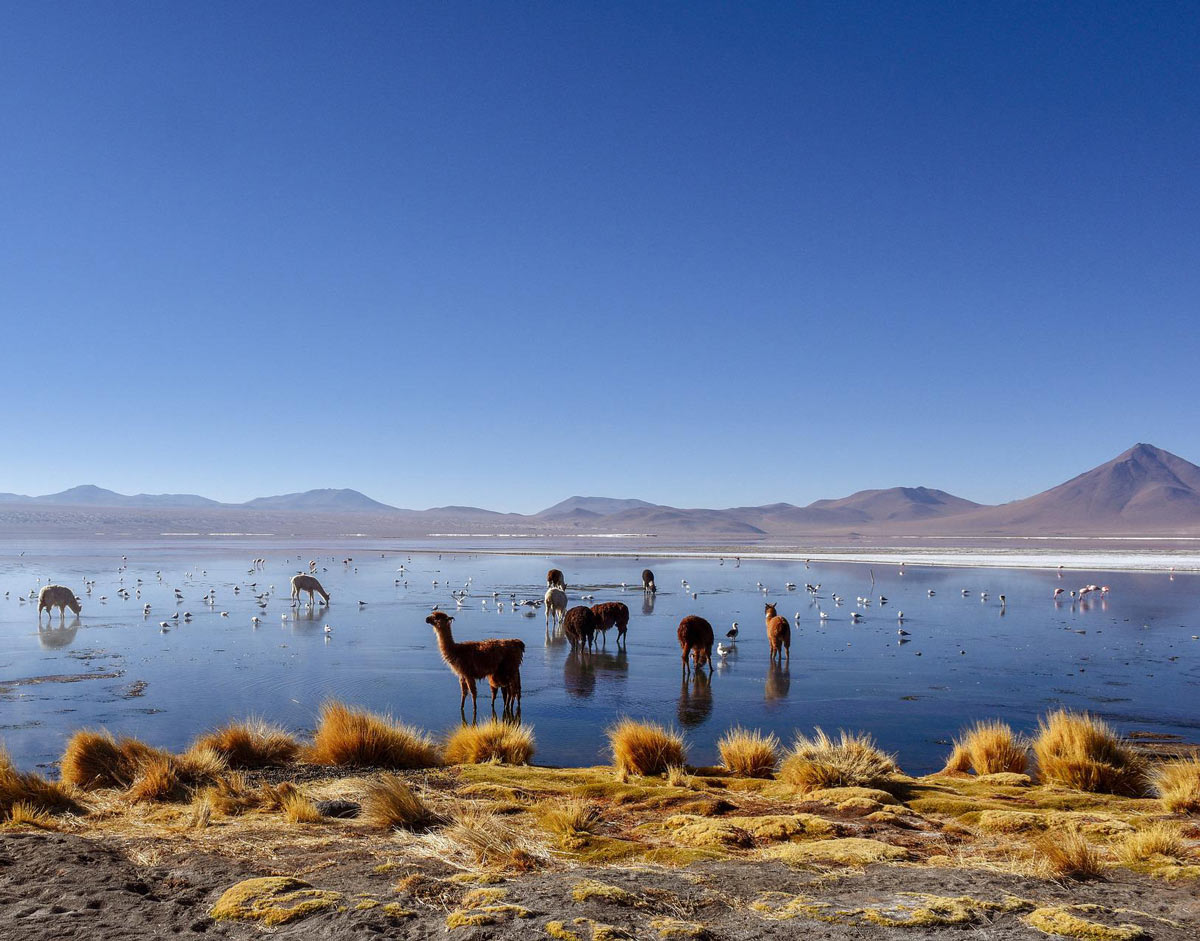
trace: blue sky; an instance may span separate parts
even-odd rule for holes
[[[840,496],[865,487],[926,484],[990,503],[1027,496],[1147,440],[1200,463],[1200,424],[1195,417],[1200,336],[1200,8],[1194,4],[238,3],[9,3],[0,14],[0,305],[5,325],[0,397],[6,441],[0,490],[41,493],[88,481],[125,492],[198,492],[229,501],[320,486],[350,486],[402,507],[462,503],[528,512],[575,493],[632,496],[680,505],[724,506]]]

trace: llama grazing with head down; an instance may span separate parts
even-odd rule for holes
[[[291,578],[291,597],[294,602],[298,602],[301,591],[308,593],[310,605],[314,603],[314,593],[320,594],[327,605],[330,600],[330,595],[323,587],[316,577],[305,574],[297,574]]]
[[[623,641],[626,635],[629,619],[629,609],[623,602],[606,602],[591,606],[591,610],[594,616],[595,629],[601,632],[602,638],[606,640],[606,631],[615,625],[618,631],[617,640],[618,645]]]
[[[677,635],[682,653],[681,657],[684,676],[689,673],[689,654],[691,654],[697,673],[706,662],[711,676],[713,670],[711,656],[714,639],[713,630],[710,623],[702,617],[691,615],[683,618],[678,626]]]
[[[778,657],[781,663],[785,654],[790,663],[790,639],[791,631],[790,622],[784,617],[778,615],[774,604],[766,603],[765,608],[765,618],[766,628],[770,649],[770,659],[774,660]]]
[[[546,581],[547,587],[556,587],[565,591],[565,583],[563,571],[553,568],[547,571]]]
[[[435,611],[425,619],[435,631],[442,658],[459,677],[461,694],[460,711],[465,718],[465,700],[469,691],[473,701],[473,718],[477,716],[477,679],[487,678],[492,693],[491,704],[493,712],[497,691],[503,694],[503,713],[510,714],[520,711],[521,685],[519,669],[523,659],[525,645],[523,640],[512,638],[477,641],[454,642],[450,623],[455,619],[441,611]]]
[[[549,627],[552,617],[554,625],[558,626],[564,619],[567,609],[568,599],[565,591],[556,587],[550,587],[545,591],[544,599],[546,620]]]
[[[643,570],[642,575],[642,583],[644,591],[655,592],[657,591],[653,572],[648,568]]]
[[[589,648],[593,646],[596,627],[595,618],[591,608],[580,605],[568,610],[563,620],[563,631],[573,649],[585,645]]]
[[[68,607],[77,615],[81,612],[81,606],[73,591],[68,587],[57,585],[46,585],[40,591],[38,597],[38,619],[40,624],[40,616],[44,609],[52,618],[52,607],[58,607],[60,611],[60,620],[65,620],[65,611]]]

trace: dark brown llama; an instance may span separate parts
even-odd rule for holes
[[[653,572],[648,568],[643,570],[642,575],[642,583],[644,591],[655,592],[657,591]]]
[[[621,644],[626,635],[630,615],[628,607],[623,602],[605,602],[591,606],[595,622],[595,630],[601,631],[602,639],[606,639],[606,631],[615,625],[618,631],[617,644]]]
[[[503,712],[507,715],[520,710],[521,689],[519,668],[523,659],[525,644],[521,639],[495,639],[480,641],[454,642],[450,625],[454,618],[441,611],[435,611],[425,619],[437,634],[439,649],[443,659],[459,677],[461,694],[460,711],[465,719],[465,700],[469,691],[473,701],[473,718],[477,717],[476,680],[488,677],[492,695],[491,700],[493,714],[497,691],[503,693]]]
[[[765,618],[766,628],[770,649],[770,659],[774,661],[777,657],[782,664],[784,652],[790,664],[790,641],[791,631],[790,622],[784,617],[778,615],[774,604],[766,603],[765,608]]]
[[[596,627],[595,615],[590,607],[580,605],[569,609],[563,620],[563,632],[571,644],[572,649],[586,645],[589,648],[593,646]]]
[[[677,635],[682,653],[681,657],[684,676],[690,672],[688,663],[689,653],[693,659],[695,669],[698,673],[704,664],[708,664],[710,676],[712,672],[711,652],[714,640],[713,630],[710,623],[702,617],[691,615],[683,618],[678,626]]]

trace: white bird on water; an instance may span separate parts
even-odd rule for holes
[[[324,634],[328,635],[332,634],[332,629],[331,625],[327,624],[324,627]]]
[[[722,642],[718,642],[716,650],[717,653],[720,658],[725,658],[729,652],[731,648],[724,646]]]

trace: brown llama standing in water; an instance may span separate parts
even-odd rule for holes
[[[691,615],[683,618],[678,626],[677,635],[682,653],[681,657],[684,675],[689,673],[689,653],[693,659],[695,669],[698,673],[706,662],[711,676],[712,670],[711,652],[714,640],[713,630],[710,623],[702,617]]]
[[[657,591],[653,572],[648,568],[643,570],[642,577],[643,590],[653,593]]]
[[[563,620],[563,632],[569,641],[572,649],[586,645],[589,649],[593,645],[596,626],[595,617],[591,608],[580,605],[568,610]]]
[[[770,649],[770,659],[774,661],[777,657],[782,664],[785,651],[788,662],[790,663],[790,641],[791,631],[790,622],[784,617],[778,615],[774,604],[767,603],[765,607],[765,618],[766,628]]]
[[[477,717],[477,696],[476,681],[486,677],[489,681],[493,714],[497,691],[503,693],[503,712],[507,715],[520,711],[521,688],[519,668],[523,659],[525,644],[521,639],[495,639],[480,641],[454,642],[451,629],[452,616],[436,611],[425,619],[435,631],[442,658],[459,677],[461,694],[460,709],[465,721],[465,700],[469,691],[473,701],[473,719]]]
[[[618,629],[617,644],[622,643],[626,634],[630,615],[628,607],[623,602],[606,602],[591,606],[591,610],[594,616],[595,630],[600,631],[603,639],[606,639],[606,631],[614,626]]]

